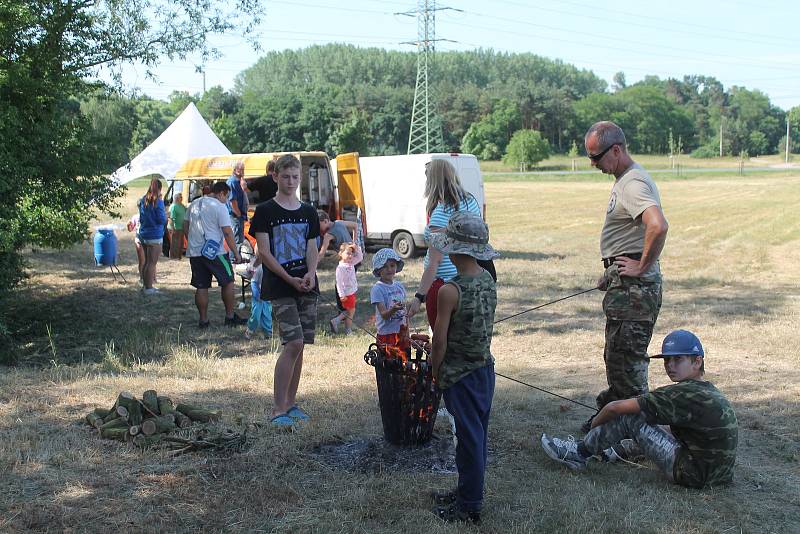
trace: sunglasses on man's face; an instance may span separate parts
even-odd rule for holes
[[[617,143],[613,144],[612,144],[597,154],[587,154],[588,158],[593,162],[599,162],[607,152],[611,150],[616,144]]]

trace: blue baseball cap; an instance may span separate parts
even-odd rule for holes
[[[666,336],[663,341],[661,354],[651,356],[651,358],[665,358],[675,356],[699,356],[704,357],[704,350],[700,341],[695,334],[686,330],[675,330]]]

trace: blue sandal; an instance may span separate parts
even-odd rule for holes
[[[270,422],[273,427],[280,428],[292,428],[296,422],[287,414],[280,414],[270,419]]]
[[[311,417],[296,405],[294,405],[287,411],[286,415],[287,415],[294,420],[301,421],[308,421]]]

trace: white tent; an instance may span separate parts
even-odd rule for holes
[[[157,173],[168,180],[172,180],[176,172],[186,160],[195,157],[218,155],[227,155],[232,154],[213,132],[198,111],[194,103],[190,103],[187,107],[162,134],[128,164],[115,171],[112,177],[120,186],[137,178]]]

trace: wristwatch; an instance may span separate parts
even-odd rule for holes
[[[418,299],[421,304],[424,304],[425,302],[426,296],[423,294],[418,292],[414,295],[416,299]]]

